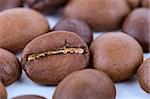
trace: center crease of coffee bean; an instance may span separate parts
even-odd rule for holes
[[[37,54],[32,54],[28,56],[27,61],[31,61],[37,59],[47,56],[59,54],[65,54],[69,53],[73,54],[74,53],[79,54],[83,54],[84,53],[84,49],[82,48],[67,48],[65,47],[59,50],[53,51],[49,51]]]

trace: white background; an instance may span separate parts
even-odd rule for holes
[[[54,86],[42,86],[35,83],[28,79],[24,72],[23,73],[20,79],[20,80],[11,85],[7,87],[8,94],[8,98],[10,99],[15,96],[24,95],[32,94],[39,95],[46,97],[48,99],[52,99],[52,96],[54,92],[55,88]],[[150,94],[148,94],[141,89],[139,84],[136,78],[136,75],[134,78],[129,81],[121,83],[119,83],[115,84],[117,92],[117,94],[116,99],[150,99]],[[56,23],[59,18],[60,17],[54,16],[56,17],[52,17],[48,18],[48,20],[50,24],[51,27],[53,27]],[[94,33],[94,38],[95,38],[99,35],[101,34],[99,33]],[[145,57],[146,58],[150,58],[150,54],[146,54]]]

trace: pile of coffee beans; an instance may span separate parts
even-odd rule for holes
[[[145,92],[150,93],[150,58],[144,61],[143,53],[150,53],[150,0],[0,0],[0,99],[7,99],[8,94],[5,87],[9,86],[20,79],[23,70],[24,70],[28,78],[34,82],[41,85],[46,86],[56,85],[57,86],[52,99],[116,99],[116,89],[114,83],[122,82],[131,79],[137,72],[137,77],[142,88]],[[49,16],[55,13],[60,14],[63,18],[59,20],[57,24],[53,27],[48,23],[46,16]],[[47,99],[43,96],[33,95],[25,95],[21,96],[12,97],[12,99]],[[103,34],[99,36],[93,41],[93,32],[103,32]],[[17,60],[16,54],[21,53],[21,60]],[[113,30],[119,31],[115,33]]]

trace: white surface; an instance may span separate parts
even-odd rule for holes
[[[53,86],[42,86],[35,83],[28,79],[24,72],[23,73],[20,79],[20,80],[11,85],[7,87],[8,94],[8,98],[10,99],[15,96],[31,94],[40,95],[46,97],[48,99],[52,99],[53,91],[54,93],[55,87]],[[150,99],[150,94],[145,93],[140,87],[138,82],[135,76],[134,78],[129,81],[121,83],[119,83],[115,84],[117,92],[117,96],[116,99]],[[55,17],[48,18],[49,21],[51,25],[51,27],[53,27],[57,21],[58,17],[57,16]],[[146,57],[144,58],[150,58],[150,54],[148,54],[144,56]],[[94,33],[94,38],[95,38],[99,35],[101,34],[97,33],[95,35]]]

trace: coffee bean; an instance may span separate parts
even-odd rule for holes
[[[84,21],[77,19],[67,18],[69,19],[64,19],[59,21],[54,28],[54,31],[68,31],[73,32],[80,36],[82,39],[83,37],[83,40],[88,44],[86,45],[90,45],[93,39],[92,31],[91,30],[89,26]]]
[[[91,26],[93,30],[98,31],[107,31],[114,30],[120,28],[121,25],[125,17],[127,16],[131,9],[130,8],[126,2],[127,1],[121,0],[71,0],[64,10],[64,14],[65,18],[77,18],[82,20],[86,22]]]
[[[7,99],[7,92],[3,84],[0,82],[0,99]]]
[[[0,0],[0,11],[12,8],[21,7],[22,7],[22,0]]]
[[[150,93],[150,58],[148,59],[142,63],[138,70],[137,74],[138,78],[140,84],[142,89],[148,93]]]
[[[19,62],[15,56],[16,55],[14,55],[10,52],[6,50],[0,48],[0,81],[6,86],[7,86],[13,83],[20,78],[21,74],[21,65],[20,67]]]
[[[17,52],[22,50],[28,42],[35,38],[36,37],[49,31],[49,28],[48,23],[45,17],[39,13],[33,10],[24,8],[15,8],[13,9],[7,10],[0,13],[0,47],[4,48],[13,52]]]
[[[18,96],[11,99],[47,99],[43,97],[42,96],[34,95],[33,95],[21,95],[23,96]]]
[[[77,35],[75,33],[62,31],[54,31],[56,32],[51,32],[49,33],[36,38],[29,43],[25,48],[23,51],[22,56],[22,64],[25,71],[28,77],[35,82],[46,85],[55,85],[59,83],[64,77],[73,72],[84,68],[87,66],[88,66],[89,60],[89,52],[88,47],[84,41]]]
[[[54,91],[53,99],[115,99],[116,94],[115,87],[111,79],[104,73],[103,72],[90,69],[86,69],[84,70],[78,71],[71,74],[64,79],[57,87],[55,93]]]
[[[144,52],[150,52],[150,46],[149,48],[150,42],[150,22],[149,18],[150,10],[145,8],[138,8],[140,9],[135,9],[127,18],[124,23],[122,29],[122,31],[130,35],[135,38],[135,39],[139,41],[139,42],[143,48]]]
[[[143,52],[141,47],[137,41],[128,35],[124,33],[120,32],[110,32],[98,37],[97,38],[91,45],[90,50],[91,48],[91,52],[93,59],[94,60],[92,60],[94,68],[98,69],[96,70],[101,70],[105,72],[111,77],[114,82],[126,80],[132,77],[136,72],[143,60]]]
[[[59,8],[65,4],[66,4],[67,1],[70,1],[68,0],[26,0],[26,1],[29,6],[29,7],[41,12],[45,13],[49,13],[50,14],[56,12],[56,10],[60,9]]]

